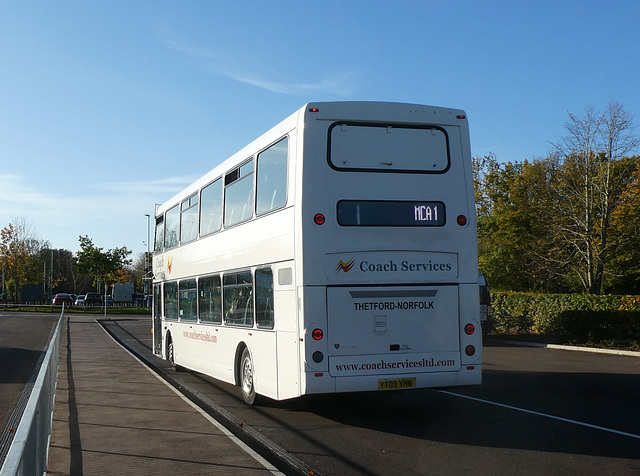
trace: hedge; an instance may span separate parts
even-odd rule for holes
[[[492,306],[493,328],[497,333],[508,334],[544,334],[557,336],[567,342],[578,344],[619,346],[634,348],[640,346],[640,296],[595,295],[577,294],[552,294],[501,292],[492,292]]]

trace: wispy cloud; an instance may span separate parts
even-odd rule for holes
[[[176,193],[195,181],[199,177],[195,176],[180,176],[151,180],[127,181],[119,181],[99,183],[95,185],[96,189],[110,192],[123,193],[127,195],[134,193],[139,195],[148,194],[165,196]]]
[[[0,175],[0,228],[9,223],[12,217],[17,216],[40,222],[54,223],[61,225],[81,222],[86,223],[96,219],[106,219],[119,218],[135,210],[135,213],[145,213],[153,209],[154,204],[178,192],[194,180],[194,177],[185,176],[158,180],[110,182],[97,183],[87,188],[76,187],[71,189],[63,184],[59,187],[55,185],[48,189],[36,188],[23,176],[11,174]]]
[[[167,46],[176,51],[198,60],[206,71],[212,74],[224,77],[273,92],[291,95],[307,95],[311,93],[323,93],[343,97],[347,97],[353,94],[356,88],[357,76],[354,71],[336,73],[325,76],[314,82],[288,82],[268,77],[269,73],[262,70],[258,73],[255,66],[248,61],[244,62],[236,56],[232,57],[220,51],[189,45],[170,40],[164,40]]]
[[[74,202],[72,199],[63,197],[64,186],[61,186],[60,193],[50,193],[37,189],[27,181],[25,177],[14,174],[0,174],[0,203],[4,211],[10,211],[14,215],[21,215],[24,211],[33,209],[42,210],[63,209],[71,207]]]

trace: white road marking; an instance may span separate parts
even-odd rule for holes
[[[443,390],[436,390],[440,393],[459,397],[509,409],[556,420],[581,426],[616,434],[637,439],[640,439],[640,435],[634,434],[613,429],[565,418],[530,410],[509,405],[478,398],[452,392]]]

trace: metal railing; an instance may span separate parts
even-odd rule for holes
[[[59,360],[62,323],[64,319],[64,305],[60,317],[35,380],[25,407],[3,464],[0,470],[0,476],[29,475],[41,475],[46,473],[48,450],[51,430]]]

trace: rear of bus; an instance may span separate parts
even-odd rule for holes
[[[297,154],[303,158],[296,168],[297,198],[302,201],[296,212],[296,267],[301,346],[301,389],[303,394],[441,387],[481,383],[481,327],[479,316],[476,224],[468,127],[465,113],[461,110],[395,103],[344,103],[310,103],[303,112],[304,133]]]

